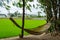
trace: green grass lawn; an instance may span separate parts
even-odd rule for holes
[[[21,34],[21,29],[20,29],[13,24],[9,19],[0,19],[0,38],[11,37],[12,36],[16,36],[20,34]],[[39,26],[43,25],[47,22],[44,20],[25,20],[25,28],[30,29],[35,28]],[[22,23],[22,20],[20,19],[15,19],[15,20],[21,27]],[[29,34],[25,32],[24,34],[26,35]]]

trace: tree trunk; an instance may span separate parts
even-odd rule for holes
[[[60,19],[60,0],[59,1],[59,21]]]
[[[47,7],[46,10],[47,18],[47,22],[52,18],[53,14],[52,13],[51,4],[52,3],[48,0],[45,2]]]
[[[21,36],[19,37],[23,38],[24,34],[24,26],[25,14],[25,0],[23,0],[23,12],[22,23],[22,29]]]
[[[56,25],[54,25],[56,30],[57,30],[57,22],[56,24],[57,17],[57,0],[52,0],[53,9],[54,13],[54,17],[56,17],[54,19],[55,23],[54,21],[55,24]]]

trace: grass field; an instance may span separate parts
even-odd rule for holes
[[[13,24],[9,19],[0,19],[0,38],[11,37],[12,36],[16,36],[20,34],[21,34],[21,29],[20,29]],[[35,28],[39,26],[43,25],[47,22],[44,20],[25,20],[25,28],[30,29]],[[20,19],[15,19],[16,22],[20,25],[22,25],[22,20]],[[29,34],[25,32],[24,34],[26,35]]]

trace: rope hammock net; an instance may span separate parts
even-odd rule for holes
[[[39,35],[47,31],[50,27],[51,23],[49,22],[47,23],[43,25],[41,25],[43,26],[39,28],[39,27],[36,28],[31,30],[29,29],[25,29],[24,27],[24,31],[28,32],[29,34],[38,35]],[[13,18],[9,18],[18,28],[22,29],[22,27],[18,24],[17,24]],[[52,17],[51,19],[53,19]]]

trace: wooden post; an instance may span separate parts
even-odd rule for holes
[[[22,27],[21,38],[23,38],[24,34],[24,26],[25,14],[25,0],[21,0],[23,1],[23,12],[22,23]]]

